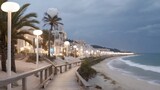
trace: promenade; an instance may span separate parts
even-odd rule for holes
[[[76,81],[75,73],[78,68],[79,67],[75,67],[70,70],[61,74],[59,74],[56,76],[54,78],[48,85],[45,89],[42,90],[83,90],[83,88],[79,85],[78,84]]]
[[[75,77],[76,70],[77,70],[79,66],[74,67],[74,65],[72,68],[67,70],[67,71],[62,73],[58,72],[59,73],[55,76],[54,76],[52,80],[51,80],[47,83],[45,88],[40,88],[39,86],[40,82],[39,81],[39,77],[35,77],[35,75],[30,75],[32,76],[27,77],[27,90],[83,90],[83,88],[79,85],[78,84],[76,81],[76,75]],[[35,68],[35,64],[31,63],[27,63],[23,60],[16,60],[17,67],[17,71],[18,73],[11,74],[14,75],[14,74],[16,75],[33,70]],[[22,90],[22,83],[20,79],[17,83],[18,83],[18,86],[16,86],[12,87],[12,90]],[[62,60],[58,58],[53,62],[57,65],[65,64],[66,62],[65,60]],[[68,62],[73,63],[71,62],[79,61],[79,59],[70,57],[68,57],[66,58],[67,62]],[[39,65],[41,67],[48,65],[48,63],[44,61],[42,62],[40,62]],[[0,74],[1,78],[6,78],[6,73],[2,73],[2,71]],[[1,88],[0,89],[1,90],[5,90],[7,89]]]

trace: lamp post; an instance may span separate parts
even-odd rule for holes
[[[77,46],[75,45],[73,46],[74,50],[74,57],[76,57],[76,52]]]
[[[70,42],[69,41],[65,41],[64,44],[66,48],[66,55],[67,57],[69,52],[69,48]]]
[[[12,76],[11,75],[11,18],[12,20],[11,13],[13,12],[17,12],[18,11],[20,7],[19,4],[18,4],[14,2],[4,2],[1,6],[1,8],[3,11],[8,13],[8,39],[7,54],[7,67],[8,65],[7,70],[8,77]],[[8,84],[7,88],[9,89],[7,90],[11,90],[11,84]]]
[[[39,41],[38,43],[39,39],[38,41],[38,36],[42,34],[43,32],[40,30],[35,30],[34,29],[33,34],[37,36],[37,38],[36,42],[37,40],[36,44],[37,48],[36,49],[36,68],[38,68],[39,55]]]
[[[52,18],[57,15],[58,15],[58,9],[56,8],[50,8],[47,10],[47,14]],[[52,35],[50,35],[53,28],[53,25],[51,23],[51,27],[49,33],[49,38],[48,49],[49,47],[48,53],[48,57],[50,57],[50,36]]]

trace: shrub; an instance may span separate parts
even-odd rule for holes
[[[36,61],[36,54],[30,54],[28,60],[27,58],[26,62],[30,62],[35,63]],[[39,55],[39,61],[42,61],[42,59]]]
[[[54,61],[56,58],[56,56],[47,57],[49,56],[46,57],[52,61]]]
[[[59,56],[62,60],[66,60],[65,59],[64,55],[59,55],[58,58]]]
[[[88,61],[83,61],[79,69],[78,70],[79,74],[87,81],[91,78],[95,76],[97,72],[93,69],[92,70],[91,66]]]

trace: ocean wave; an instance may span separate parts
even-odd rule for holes
[[[125,60],[121,58],[122,59],[118,59],[121,61],[130,66],[140,68],[144,70],[152,71],[155,72],[160,73],[160,67],[158,66],[152,66],[139,64],[128,60]]]
[[[115,70],[122,72],[121,74],[125,75],[129,76],[128,75],[133,77],[137,79],[138,80],[143,80],[151,84],[156,85],[160,85],[160,81],[156,79],[153,79],[149,77],[145,76],[139,76],[138,74],[138,76],[134,74],[134,72],[123,70],[125,69],[114,67],[113,63],[114,64],[116,65],[119,64],[121,65],[125,64],[130,66],[139,68],[145,70],[152,71],[153,72],[160,73],[160,67],[154,66],[143,65],[141,64],[135,63],[131,61],[125,59],[123,59],[127,57],[120,57],[122,58],[118,58],[114,60],[109,61],[111,62],[106,63],[106,64],[110,69]]]
[[[124,62],[117,62],[117,60],[112,60],[106,64],[111,70],[116,70],[122,72],[126,74],[132,74],[132,72],[123,70],[124,69],[118,68],[113,66],[113,64],[122,64]],[[119,59],[121,59],[120,57]]]

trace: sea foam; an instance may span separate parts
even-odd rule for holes
[[[117,68],[112,65],[115,64],[121,64],[125,63],[125,64],[130,66],[133,67],[139,68],[145,70],[154,72],[159,73],[160,73],[160,67],[158,66],[154,66],[144,65],[130,61],[131,60],[127,60],[125,59],[124,61],[124,58],[127,58],[125,57],[122,57],[118,58],[114,59],[116,60],[112,60],[109,62],[107,64],[108,67],[113,70],[117,70],[124,73],[121,74],[128,75],[134,77],[138,80],[143,80],[151,84],[158,85],[160,85],[160,81],[159,80],[151,79],[147,79],[147,77],[143,76],[138,76],[133,74],[133,72],[126,71],[120,68]]]
[[[144,65],[130,61],[131,60],[125,60],[121,58],[119,60],[130,66],[140,68],[144,70],[147,70],[155,72],[160,73],[160,67],[158,66],[154,66]]]

